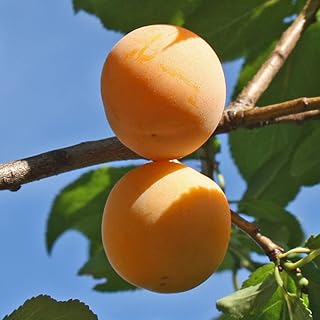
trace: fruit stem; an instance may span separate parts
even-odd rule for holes
[[[236,291],[240,289],[240,285],[238,275],[238,269],[233,269],[232,272],[232,280],[233,286],[235,290]]]
[[[274,262],[278,261],[280,254],[284,252],[283,248],[276,244],[269,238],[261,234],[260,228],[257,224],[249,222],[243,218],[237,213],[230,209],[232,223],[252,238],[261,248],[269,258],[270,260]]]
[[[287,269],[292,270],[294,270],[300,268],[306,264],[310,262],[320,255],[320,249],[316,249],[316,250],[311,251],[308,255],[301,259],[293,263],[291,262],[285,262],[284,265]]]
[[[214,162],[214,154],[212,138],[210,138],[199,148],[198,153],[201,164],[201,173],[207,176],[212,179],[213,179],[214,169],[215,171]]]
[[[295,248],[290,250],[286,252],[279,255],[279,259],[282,259],[288,257],[292,255],[302,254],[303,253],[307,254],[310,253],[311,250],[307,248],[303,247],[297,247]]]

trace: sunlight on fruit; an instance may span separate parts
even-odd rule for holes
[[[207,279],[218,267],[224,258],[229,242],[231,222],[228,202],[223,192],[212,180],[191,168],[179,163],[162,161],[150,163],[134,169],[119,180],[109,195],[105,208],[102,225],[102,237],[105,250],[110,263],[119,275],[129,282],[139,287],[158,292],[168,293],[185,291],[195,287]]]
[[[201,38],[190,31],[180,27],[165,25],[152,25],[136,29],[122,38],[114,47],[107,58],[103,68],[101,80],[101,93],[107,117],[111,127],[121,142],[129,148],[144,157],[155,160],[180,158],[198,149],[210,136],[217,126],[222,114],[225,102],[226,90],[224,75],[219,59],[212,48]]]

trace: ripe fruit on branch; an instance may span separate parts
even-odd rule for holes
[[[152,160],[175,159],[185,156],[199,148],[210,136],[217,126],[222,114],[225,102],[226,90],[224,75],[219,59],[208,43],[192,32],[183,28],[169,25],[150,25],[135,30],[126,35],[114,46],[106,60],[103,68],[101,80],[101,93],[107,117],[112,128],[120,141],[132,150],[144,157]]]
[[[102,234],[103,244],[109,261],[118,274],[129,282],[139,287],[162,293],[186,291],[198,285],[207,279],[218,267],[222,261],[227,250],[230,234],[231,219],[227,199],[221,190],[212,180],[191,168],[180,163],[160,161],[147,164],[134,169],[120,179],[109,195],[104,211],[102,226]]]

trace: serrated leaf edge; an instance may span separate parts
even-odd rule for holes
[[[82,305],[88,309],[92,314],[94,316],[98,319],[97,316],[86,303],[83,302],[78,299],[71,299],[64,301],[60,301],[53,298],[49,295],[45,294],[41,294],[37,296],[35,296],[24,301],[20,306],[13,310],[10,314],[5,316],[3,319],[4,320],[9,319],[9,317],[13,315],[16,311],[17,312],[23,308],[28,303],[34,300],[41,298],[48,298],[53,302],[57,303],[61,303],[76,302]]]

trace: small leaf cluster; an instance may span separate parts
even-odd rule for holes
[[[261,320],[266,319],[284,319],[295,320],[318,319],[320,315],[317,301],[319,287],[320,271],[317,259],[320,254],[320,235],[310,237],[306,242],[304,247],[295,248],[281,255],[278,262],[267,264],[256,269],[244,283],[241,288],[230,295],[220,299],[217,302],[217,308],[225,314],[220,319],[256,319]],[[288,257],[297,258],[295,255],[302,252],[309,254],[305,257],[295,262],[289,262]]]

